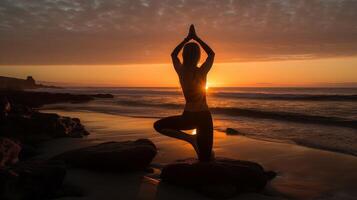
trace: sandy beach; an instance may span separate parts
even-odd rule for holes
[[[153,129],[152,125],[155,119],[145,118],[135,118],[115,115],[78,111],[44,110],[42,112],[54,112],[65,116],[78,117],[92,134],[82,139],[63,138],[50,141],[44,145],[43,152],[40,157],[49,158],[61,152],[107,141],[117,141],[132,140],[140,138],[147,138],[153,141],[158,148],[158,153],[151,165],[154,169],[154,173],[141,173],[123,174],[101,173],[77,169],[69,169],[64,183],[83,189],[84,197],[67,197],[61,199],[206,199],[205,197],[191,190],[160,183],[158,176],[163,165],[179,159],[191,158],[195,156],[193,149],[189,144],[157,134]],[[247,194],[238,196],[233,199],[355,199],[357,193],[355,184],[357,180],[357,158],[353,156],[305,147],[292,144],[258,140],[242,136],[228,136],[223,132],[215,131],[214,139],[214,150],[217,157],[224,157],[254,161],[263,165],[265,169],[278,172],[278,176],[270,182],[262,194]]]

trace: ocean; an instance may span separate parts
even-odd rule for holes
[[[236,129],[242,135],[256,139],[287,143],[293,143],[304,146],[343,153],[357,156],[357,88],[240,88],[209,88],[207,92],[207,100],[213,116],[215,130],[224,131],[228,128]],[[160,118],[168,116],[181,114],[184,106],[184,99],[180,88],[125,88],[121,87],[115,88],[89,88],[80,87],[76,88],[56,89],[37,89],[41,91],[62,92],[81,94],[109,93],[114,95],[114,99],[98,99],[87,103],[75,104],[58,104],[45,106],[47,109],[66,110],[72,110],[103,113],[126,116],[137,118]]]

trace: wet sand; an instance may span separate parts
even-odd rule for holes
[[[208,199],[203,196],[191,190],[160,183],[158,177],[161,166],[179,159],[183,159],[196,156],[193,149],[189,144],[156,133],[151,126],[155,119],[141,118],[135,118],[106,114],[95,113],[83,111],[69,111],[47,110],[43,112],[54,112],[65,116],[78,117],[91,133],[88,137],[80,139],[64,138],[50,141],[44,145],[42,157],[48,158],[64,151],[107,141],[115,141],[132,140],[140,138],[149,138],[158,146],[158,153],[151,165],[155,168],[155,174],[139,173],[123,174],[101,173],[78,169],[69,169],[64,183],[82,188],[85,195],[81,197],[68,197],[60,199],[191,199]],[[215,131],[214,149],[216,156],[255,161],[263,165],[266,170],[272,170],[278,172],[278,176],[272,181],[261,194],[246,194],[238,196],[235,199],[355,199],[357,195],[357,170],[357,157],[343,154],[309,148],[291,144],[258,140],[241,136],[227,136],[224,132]]]

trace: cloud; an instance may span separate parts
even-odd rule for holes
[[[168,62],[171,49],[185,36],[189,24],[194,23],[197,28],[197,32],[215,48],[218,60],[222,62],[317,58],[345,56],[353,56],[357,54],[357,0],[214,0],[61,0],[1,0],[0,5],[0,64],[104,64]]]

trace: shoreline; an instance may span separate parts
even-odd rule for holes
[[[232,138],[239,135],[243,135],[245,137],[257,140],[287,144],[292,144],[313,149],[318,150],[322,150],[331,152],[335,153],[339,153],[352,156],[357,157],[357,155],[355,152],[351,152],[347,150],[342,150],[339,148],[329,147],[325,145],[320,145],[304,140],[294,140],[285,139],[265,138],[253,135],[248,135],[244,133],[239,133],[235,134],[232,134]],[[99,109],[88,110],[86,106],[82,108],[76,105],[72,108],[67,106],[71,104],[63,103],[65,104],[54,104],[46,105],[40,108],[40,112],[41,111],[45,112],[53,110],[58,111],[75,112],[77,111],[91,113],[98,113],[111,115],[115,116],[122,117],[134,118],[140,120],[142,119],[157,120],[163,117],[140,116],[127,114],[118,114],[114,112],[107,111],[103,111]],[[225,128],[232,128],[228,126],[223,128],[221,127],[215,128],[215,131],[220,132],[225,132]],[[222,118],[218,121],[224,121],[228,119]],[[344,127],[353,130],[355,129],[353,128]],[[332,126],[331,127],[339,128],[340,127]]]
[[[227,136],[224,132],[215,131],[215,141],[214,148],[216,156],[255,161],[262,164],[266,169],[277,171],[278,175],[267,187],[266,191],[268,195],[278,195],[274,197],[258,194],[246,194],[251,195],[252,199],[273,198],[280,198],[285,197],[297,199],[315,199],[320,198],[341,199],[353,199],[357,194],[354,190],[354,183],[357,182],[357,172],[354,171],[357,167],[357,159],[355,156],[291,144],[273,142],[258,140],[239,135],[233,136]],[[82,139],[70,139],[66,138],[48,141],[43,147],[47,152],[47,155],[42,153],[41,157],[49,157],[66,150],[73,149],[106,141],[129,140],[137,138],[147,138],[153,141],[157,146],[159,150],[158,154],[153,161],[151,165],[158,170],[162,165],[178,160],[196,156],[189,144],[157,134],[152,128],[153,119],[140,118],[133,118],[107,114],[76,111],[46,110],[43,112],[55,112],[61,115],[75,117],[79,117],[85,126],[92,134]],[[157,199],[156,193],[160,185],[157,179],[157,172],[149,176],[153,179],[142,178],[140,183],[147,191],[144,199]],[[176,187],[170,186],[174,193],[179,193],[177,196],[193,199],[205,199],[204,197],[191,191]],[[84,184],[85,181],[76,180],[70,175],[65,182],[72,182],[79,185]],[[86,191],[96,190],[95,186],[88,185],[82,188]],[[68,173],[81,174],[84,170],[70,169]],[[90,199],[95,196],[99,197],[104,194],[97,193],[93,195],[88,194],[84,199]],[[87,176],[98,177],[102,176],[102,173],[97,174],[92,172],[88,172]],[[248,196],[244,195],[240,195],[233,199],[238,199]],[[115,188],[109,180],[107,187],[111,187]],[[170,189],[165,189],[161,192],[165,193]],[[117,179],[123,175],[115,175]],[[76,198],[62,198],[65,199],[78,199]]]

